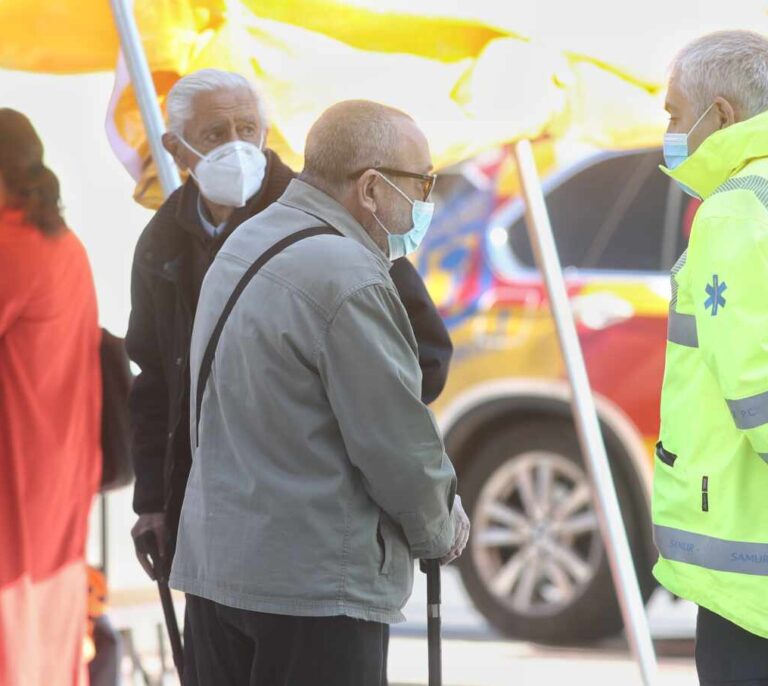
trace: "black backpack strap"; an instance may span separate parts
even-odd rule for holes
[[[268,261],[293,244],[305,239],[320,235],[334,235],[341,236],[342,234],[328,224],[299,231],[280,240],[259,257],[248,269],[242,277],[230,296],[214,329],[207,345],[202,361],[199,373],[196,396],[196,445],[199,445],[199,432],[200,416],[204,392],[211,370],[218,343],[227,320],[239,298],[249,283],[255,275]]]

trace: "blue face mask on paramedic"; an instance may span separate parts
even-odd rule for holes
[[[416,251],[422,242],[429,228],[434,212],[434,203],[423,201],[414,201],[381,172],[377,172],[383,179],[412,205],[412,228],[404,234],[393,234],[378,218],[375,213],[372,213],[379,226],[387,233],[389,253],[389,258],[393,261]]]
[[[689,137],[710,111],[714,105],[714,102],[705,111],[694,124],[687,133],[668,133],[664,135],[663,150],[663,154],[666,166],[672,171],[686,161],[690,154],[688,144]],[[696,198],[700,197],[693,190],[678,181],[678,185],[688,194]]]

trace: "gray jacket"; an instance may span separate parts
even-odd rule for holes
[[[440,557],[450,549],[454,535],[450,512],[457,482],[431,411],[420,401],[421,379],[415,337],[389,274],[389,261],[363,229],[335,200],[304,182],[294,180],[279,201],[241,226],[225,243],[204,280],[192,336],[191,374],[193,465],[185,496],[171,578],[172,587],[236,608],[299,616],[347,616],[386,623],[402,621],[401,609],[412,591],[413,557]],[[316,236],[295,244],[271,260],[247,286],[223,330],[204,395],[200,420],[199,447],[195,448],[195,401],[198,375],[204,350],[228,297],[250,264],[282,237],[325,223],[335,227],[343,236]]]

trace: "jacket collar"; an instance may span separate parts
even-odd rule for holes
[[[750,162],[759,158],[768,157],[768,112],[765,112],[716,132],[706,139],[692,155],[673,171],[663,166],[660,168],[672,178],[687,186],[705,199],[730,178],[736,174]]]
[[[202,226],[198,203],[203,201],[197,184],[190,175],[182,187],[176,213],[176,220],[185,230],[207,241],[212,240],[222,243],[232,232],[236,228],[259,211],[273,199],[268,196],[272,195],[270,186],[275,167],[282,164],[276,154],[270,150],[265,150],[267,165],[265,171],[263,184],[258,192],[248,200],[245,206],[234,210],[222,230],[217,233],[215,237],[211,237]]]
[[[146,259],[149,266],[164,278],[178,285],[184,304],[192,311],[195,299],[190,285],[191,279],[193,240],[200,240],[215,250],[221,245],[236,227],[278,199],[294,176],[292,170],[284,164],[274,151],[266,150],[267,165],[263,187],[244,207],[235,210],[223,230],[215,238],[211,238],[202,227],[198,210],[199,189],[191,177],[167,199],[153,219],[157,230],[153,232]]]
[[[340,203],[322,191],[302,180],[293,179],[278,203],[302,211],[315,218],[332,226],[346,237],[351,238],[364,246],[373,253],[382,264],[389,270],[391,264],[388,258],[366,231]]]
[[[208,219],[207,210],[203,203],[202,195],[198,194],[197,206],[200,223],[205,231],[210,237],[214,237],[223,232],[223,231],[226,226],[226,222],[218,225],[214,225],[211,220]]]

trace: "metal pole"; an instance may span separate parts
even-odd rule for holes
[[[570,306],[568,295],[537,170],[529,141],[523,140],[515,145],[515,155],[529,218],[528,229],[546,285],[572,392],[572,404],[582,452],[585,457],[595,489],[595,503],[626,630],[632,652],[640,670],[643,683],[647,686],[655,683],[657,672],[657,662],[634,566],[618,502],[583,356]]]
[[[171,157],[163,147],[161,140],[165,128],[154,85],[133,14],[131,0],[110,0],[115,22],[119,35],[122,49],[141,114],[153,159],[157,168],[160,182],[166,197],[182,184],[179,175]]]

